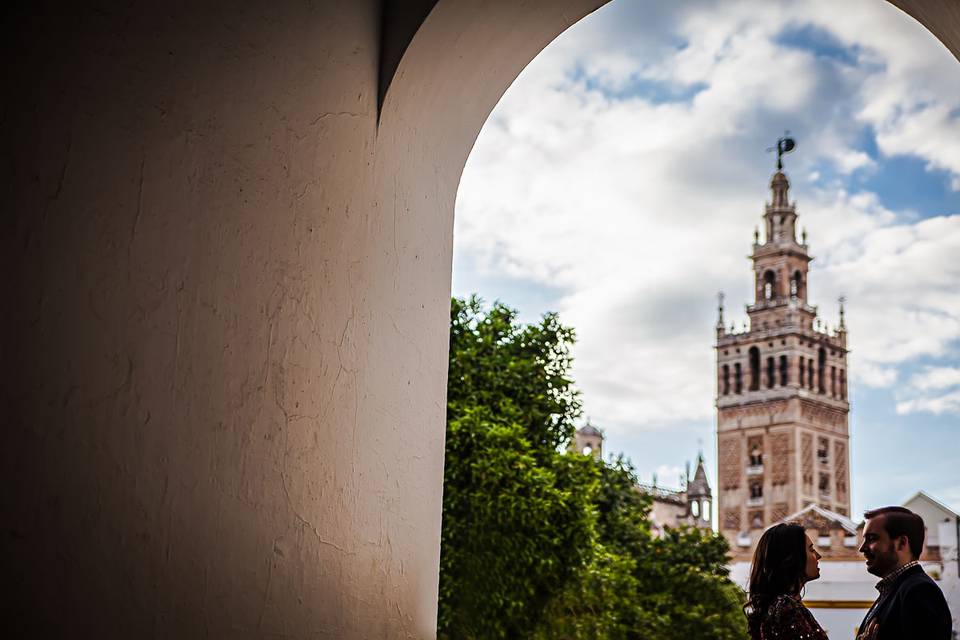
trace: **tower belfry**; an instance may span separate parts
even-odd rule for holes
[[[719,528],[730,542],[736,559],[749,559],[760,533],[768,526],[812,504],[846,517],[850,512],[846,328],[841,299],[841,319],[836,331],[827,331],[818,318],[817,308],[808,303],[808,269],[811,258],[804,233],[799,243],[796,232],[796,204],[789,201],[789,182],[780,160],[782,139],[778,145],[778,169],[770,181],[771,199],[763,213],[764,234],[755,233],[752,255],[755,289],[753,302],[746,307],[750,325],[741,333],[724,327],[722,296],[717,327],[717,407]]]

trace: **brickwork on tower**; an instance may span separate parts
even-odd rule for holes
[[[722,296],[717,327],[717,408],[719,528],[731,544],[735,560],[749,560],[758,537],[767,526],[812,504],[844,516],[850,516],[849,444],[847,386],[847,336],[841,299],[839,326],[831,330],[819,319],[817,308],[808,303],[808,268],[811,261],[805,233],[799,243],[796,236],[796,205],[789,202],[789,181],[782,171],[777,171],[771,181],[772,201],[765,207],[763,243],[759,231],[755,232],[752,256],[755,288],[754,301],[746,307],[749,323],[742,330],[724,325]]]

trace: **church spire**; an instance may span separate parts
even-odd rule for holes
[[[772,201],[771,206],[775,208],[787,208],[789,205],[789,199],[788,195],[789,189],[789,181],[784,173],[779,169],[774,175],[771,181]]]
[[[725,332],[724,317],[724,301],[725,295],[723,291],[719,291],[717,295],[718,299],[718,320],[716,326],[718,336],[722,336]]]
[[[782,137],[777,142],[776,148],[771,146],[770,150],[777,149],[777,170],[771,180],[770,187],[772,192],[771,201],[767,206],[764,214],[766,237],[766,244],[785,245],[797,245],[795,225],[796,221],[795,206],[789,201],[789,181],[783,170],[782,156],[796,147],[794,139],[787,137]]]

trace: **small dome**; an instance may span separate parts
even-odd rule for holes
[[[598,428],[589,423],[581,428],[577,429],[577,433],[581,435],[590,436],[598,436],[602,438],[603,434]]]

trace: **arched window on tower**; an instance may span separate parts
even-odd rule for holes
[[[814,362],[813,358],[808,358],[807,363],[807,372],[808,376],[807,381],[808,390],[813,391],[814,389]]]
[[[773,356],[767,358],[766,365],[766,384],[767,388],[773,388],[775,385],[775,361]]]
[[[742,380],[742,367],[741,363],[737,362],[734,366],[734,391],[737,395],[742,394],[743,389]]]
[[[758,347],[754,346],[749,349],[749,360],[750,376],[749,391],[755,391],[760,388],[760,355]]]
[[[846,385],[845,370],[841,368],[839,371],[839,377],[840,395],[841,399],[846,399],[847,390],[846,389]]]
[[[800,388],[805,386],[805,358],[801,356],[798,359],[798,379]]]
[[[722,367],[722,394],[727,396],[730,392],[730,374],[729,365],[725,364]]]
[[[800,271],[796,270],[790,280],[790,295],[792,299],[803,298],[803,277]]]
[[[777,297],[776,282],[776,274],[771,270],[769,270],[764,273],[763,280],[763,295],[765,300],[769,301],[773,300]]]
[[[781,355],[779,363],[780,377],[780,386],[786,386],[789,384],[788,363],[788,359],[786,355]]]
[[[818,383],[818,392],[822,394],[826,392],[825,370],[826,366],[826,355],[825,348],[821,347],[818,352],[818,365],[817,369]]]
[[[835,366],[830,366],[830,393],[831,397],[837,397],[837,370]]]

